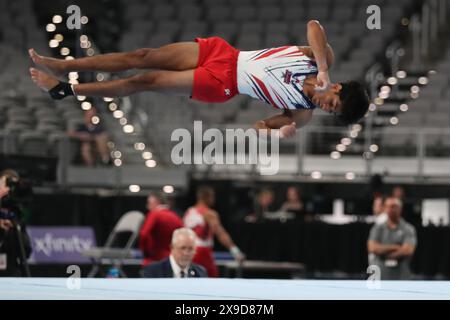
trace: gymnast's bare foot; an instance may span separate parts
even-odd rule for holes
[[[34,68],[30,68],[29,70],[31,75],[31,77],[35,84],[42,89],[47,92],[51,89],[58,85],[59,81],[55,78],[49,75],[42,71],[38,70]]]
[[[29,53],[30,57],[36,65],[42,66],[49,70],[54,76],[59,77],[63,76],[65,73],[62,65],[63,61],[63,60],[52,58],[47,57],[36,54],[38,53],[33,49],[29,49]]]

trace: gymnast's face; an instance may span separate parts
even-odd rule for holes
[[[340,98],[339,93],[342,88],[341,84],[332,84],[328,90],[324,92],[315,91],[313,96],[311,100],[317,106],[326,112],[333,114],[339,114],[342,109],[342,103]]]
[[[210,192],[205,198],[205,201],[208,206],[213,207],[215,204],[215,196],[214,192]]]

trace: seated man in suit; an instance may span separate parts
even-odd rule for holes
[[[196,234],[190,228],[180,228],[173,231],[171,246],[171,253],[169,257],[161,261],[153,263],[142,269],[142,276],[146,278],[175,278],[198,277],[207,277],[207,272],[202,266],[192,263],[192,260],[195,254],[196,246]]]

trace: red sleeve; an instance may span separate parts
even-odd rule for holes
[[[144,254],[146,253],[151,246],[153,229],[156,223],[156,214],[154,213],[149,212],[147,215],[146,219],[140,231],[139,242],[139,247]]]

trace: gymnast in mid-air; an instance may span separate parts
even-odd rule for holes
[[[337,83],[330,83],[329,70],[334,61],[333,51],[327,40],[324,29],[317,20],[312,20],[307,23],[307,38],[309,46],[300,46],[290,45],[253,51],[241,51],[235,48],[219,37],[197,38],[192,42],[183,42],[166,45],[159,48],[143,48],[128,52],[106,54],[69,60],[51,58],[42,56],[30,48],[29,53],[37,68],[30,68],[30,73],[33,80],[40,88],[48,92],[55,99],[61,99],[71,95],[106,97],[120,97],[146,91],[151,91],[183,95],[202,102],[215,103],[224,102],[239,94],[244,94],[260,100],[275,108],[283,110],[280,114],[255,122],[254,129],[267,129],[270,135],[272,129],[278,129],[277,134],[282,138],[288,138],[295,135],[297,127],[301,127],[308,123],[312,117],[314,108],[319,108],[337,116],[344,125],[358,122],[366,113],[369,105],[369,99],[363,85],[356,81]],[[61,81],[57,78],[74,71],[91,71],[118,72],[131,69],[153,69],[127,78],[108,81],[74,84]]]

